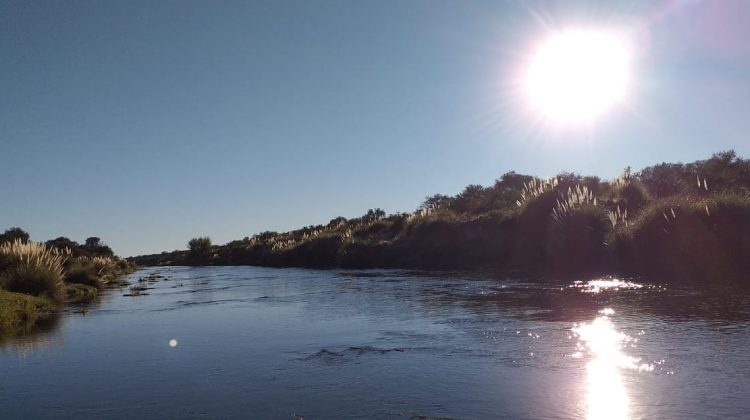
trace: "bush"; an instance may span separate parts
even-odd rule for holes
[[[0,234],[0,243],[10,243],[18,240],[22,242],[26,242],[30,240],[30,235],[19,227],[13,227],[8,229],[2,234]]]
[[[192,239],[188,242],[189,254],[189,258],[195,262],[203,261],[207,259],[209,255],[212,245],[211,241],[209,237],[198,237]]]
[[[4,268],[1,277],[0,283],[4,289],[15,292],[25,293],[37,296],[46,296],[59,302],[64,298],[63,281],[63,264],[67,258],[66,254],[50,248],[41,243],[25,242],[17,238],[14,242],[7,243],[0,245],[0,253],[2,257]]]
[[[616,248],[623,269],[663,280],[702,281],[739,280],[750,267],[750,261],[747,257],[750,253],[750,200],[746,197],[731,195],[721,195],[698,200],[674,197],[652,203],[627,227],[619,229],[616,233]]]
[[[571,209],[568,214],[557,222],[551,224],[548,232],[546,254],[546,266],[559,274],[580,274],[602,270],[607,260],[607,251],[604,244],[611,225],[603,208],[593,205],[587,205]]]
[[[642,208],[650,201],[650,197],[644,186],[639,182],[633,181],[621,187],[617,188],[613,191],[613,204],[619,206],[623,209],[628,209],[630,213],[634,213]]]
[[[85,258],[78,258],[68,265],[66,270],[65,283],[77,283],[92,286],[97,288],[103,286],[103,282],[97,269],[93,261]]]
[[[3,288],[9,291],[37,296],[43,296],[59,302],[64,299],[64,287],[62,276],[58,273],[44,266],[32,264],[20,264],[2,273],[2,278]]]

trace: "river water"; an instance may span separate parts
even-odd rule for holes
[[[68,308],[54,328],[31,336],[3,341],[0,357],[0,418],[113,418],[404,419],[455,418],[460,419],[541,418],[642,419],[750,418],[750,298],[746,293],[719,289],[697,291],[644,284],[611,278],[541,284],[480,274],[407,272],[387,270],[325,271],[247,267],[174,267],[140,270],[128,280],[150,287],[142,296],[127,296],[128,289],[105,291],[100,301],[86,308]],[[164,276],[156,281],[138,283],[138,279],[153,274]]]

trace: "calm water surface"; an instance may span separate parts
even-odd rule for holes
[[[130,276],[132,282],[153,272],[166,277],[149,285],[148,296],[127,297],[128,289],[107,291],[100,301],[82,313],[78,307],[67,310],[54,330],[4,342],[0,356],[0,418],[258,418],[262,419],[419,418],[495,419],[500,418],[680,419],[695,418],[750,418],[750,299],[746,294],[724,290],[696,291],[609,280],[544,285],[478,275],[417,273],[398,271],[320,271],[247,267],[151,268]]]

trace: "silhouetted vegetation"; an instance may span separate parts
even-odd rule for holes
[[[374,209],[357,218],[337,217],[324,225],[310,226],[285,233],[265,232],[220,246],[190,244],[190,250],[136,257],[132,260],[142,265],[172,265],[189,264],[289,266],[316,267],[462,269],[488,268],[560,276],[574,276],[607,272],[620,272],[669,281],[740,281],[750,267],[750,161],[740,158],[731,150],[694,163],[663,163],[635,172],[627,167],[617,179],[605,182],[596,177],[565,173],[547,180],[508,171],[490,186],[470,185],[454,197],[438,194],[427,197],[415,212],[387,215],[382,209]]]
[[[90,238],[82,245],[63,237],[44,243],[30,241],[29,234],[18,228],[11,228],[4,233],[0,242],[0,336],[29,331],[38,322],[47,319],[54,309],[65,302],[89,302],[96,297],[98,289],[110,284],[119,282],[118,277],[134,270],[134,265],[113,255],[112,250],[97,238]]]
[[[210,261],[212,256],[211,253],[212,244],[209,237],[198,237],[190,240],[188,244],[189,253],[188,258],[192,264],[202,264]]]
[[[30,238],[29,234],[20,228],[16,227],[8,228],[4,233],[0,235],[0,244],[11,242],[18,240],[24,242],[28,241]]]

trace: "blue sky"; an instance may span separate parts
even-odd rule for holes
[[[65,235],[78,241],[98,235],[123,256],[185,248],[189,238],[207,234],[218,244],[266,230],[283,230],[326,222],[336,216],[355,217],[377,206],[389,212],[412,211],[430,193],[456,194],[468,183],[488,185],[508,170],[548,177],[564,170],[612,178],[628,165],[638,168],[664,161],[693,161],[730,148],[750,158],[750,3],[739,0],[717,2],[683,1],[644,2],[272,1],[265,2],[111,1],[0,2],[0,211],[1,227],[21,226],[38,241]],[[613,111],[587,129],[551,130],[522,115],[514,90],[520,63],[550,28],[575,25],[620,26],[638,29],[639,39],[629,106]]]

